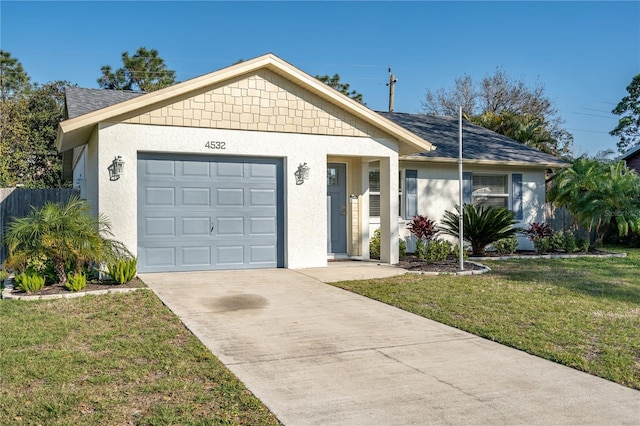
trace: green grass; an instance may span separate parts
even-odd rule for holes
[[[31,301],[1,300],[0,306],[0,424],[57,425],[113,425],[130,424],[153,425],[209,425],[213,424],[274,425],[279,422],[182,324],[160,301],[152,292],[139,292],[45,301]]]
[[[596,259],[592,258],[494,261],[483,261],[494,271],[485,275],[471,276],[426,276],[412,275],[376,280],[340,282],[335,285],[411,312],[533,354],[607,379],[640,390],[640,249],[625,249],[629,255],[625,258]]]

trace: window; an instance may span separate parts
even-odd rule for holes
[[[380,217],[380,172],[378,168],[369,168],[369,213],[370,217]],[[402,217],[402,208],[403,204],[402,202],[403,186],[402,171],[399,171],[398,182],[398,216]]]
[[[480,204],[482,205],[509,208],[509,202],[508,175],[493,175],[477,174],[473,173],[472,196],[472,202],[475,204]]]
[[[369,168],[369,213],[370,217],[380,217],[380,173],[378,168]]]

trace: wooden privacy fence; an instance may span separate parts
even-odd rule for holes
[[[56,203],[65,202],[74,194],[78,192],[72,188],[31,189],[21,188],[0,188],[0,263],[3,262],[7,254],[7,248],[4,243],[4,234],[8,225],[16,218],[23,217],[29,214],[33,207],[38,208],[43,206],[48,202],[54,202]]]

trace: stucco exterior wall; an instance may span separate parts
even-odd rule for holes
[[[87,170],[95,171],[95,185],[88,185],[88,198],[99,188],[98,198],[94,204],[111,220],[115,238],[121,240],[135,255],[137,244],[137,157],[139,152],[148,152],[190,154],[212,156],[242,156],[283,158],[284,167],[285,239],[285,266],[291,268],[326,266],[327,252],[326,170],[328,158],[351,157],[392,158],[397,160],[397,144],[394,140],[375,139],[364,137],[335,136],[213,129],[116,123],[100,125],[98,146],[97,141],[89,143],[87,154]],[[107,168],[115,156],[121,156],[125,162],[124,175],[118,181],[110,181]],[[296,185],[293,174],[299,164],[306,162],[310,169],[310,178],[301,185]],[[354,175],[357,170],[352,162],[353,170],[348,171],[352,178],[347,190],[354,193],[359,186]],[[206,147],[207,141],[225,141],[225,150],[215,150]],[[361,190],[355,195],[364,196]]]
[[[255,74],[246,76],[221,86],[177,100],[171,104],[157,108],[124,121],[135,124],[149,124],[165,126],[178,126],[294,133],[366,137],[385,137],[382,133],[364,122],[349,115],[318,96],[303,89],[280,76],[267,70],[262,70]]]
[[[89,203],[92,209],[92,214],[97,216],[100,211],[99,197],[98,195],[101,175],[107,171],[106,166],[104,170],[100,170],[98,147],[98,132],[96,129],[93,133],[87,145],[85,157],[85,174],[86,178],[85,187],[86,191],[85,194],[81,194]]]
[[[459,204],[459,185],[457,163],[453,165],[424,162],[400,162],[400,169],[413,169],[418,170],[418,213],[438,222],[442,219],[445,211],[453,209],[455,205]],[[523,173],[523,219],[516,226],[526,228],[531,222],[541,222],[545,220],[545,169],[525,169],[513,167],[498,167],[470,165],[464,168],[465,172],[497,174],[505,174],[509,176],[508,188],[511,188],[511,173]],[[398,217],[399,235],[407,242],[408,250],[413,252],[414,248],[410,233],[406,228],[408,221]],[[520,235],[518,237],[521,249],[533,249],[531,242],[526,238]],[[370,221],[370,234],[379,227],[379,223],[376,218]],[[510,194],[509,206],[511,209],[512,201]],[[442,238],[453,239],[443,235]]]

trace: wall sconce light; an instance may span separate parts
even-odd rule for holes
[[[309,177],[309,173],[310,169],[306,162],[303,164],[299,164],[299,165],[294,175],[296,179],[296,185],[300,185],[304,183],[304,181],[308,179]]]
[[[123,173],[125,163],[121,156],[116,156],[108,168],[111,181],[115,181],[119,179]]]

